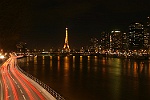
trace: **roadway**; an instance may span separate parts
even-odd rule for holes
[[[0,100],[56,100],[55,98],[42,87],[34,81],[29,78],[19,71],[17,67],[17,56],[13,54],[11,54],[11,56],[0,68]]]

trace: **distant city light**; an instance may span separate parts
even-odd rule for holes
[[[2,55],[0,55],[0,59],[4,59],[5,57]]]
[[[119,31],[112,31],[112,33],[117,32],[121,32]]]

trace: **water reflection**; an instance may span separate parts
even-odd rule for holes
[[[88,73],[90,70],[90,56],[88,56],[88,63],[87,67],[88,69]]]
[[[57,66],[58,69],[58,73],[60,70],[60,56],[57,57],[58,63],[57,62],[58,68]]]
[[[42,56],[37,58],[36,57],[32,58],[30,57],[24,58],[22,58],[26,60],[20,60],[20,66],[28,72],[32,73],[33,74],[37,73],[37,77],[41,80],[45,79],[43,83],[49,84],[49,85],[54,87],[55,90],[60,93],[66,97],[70,100],[134,100],[138,99],[139,95],[145,96],[143,97],[145,98],[149,98],[146,94],[150,94],[150,61],[139,60],[127,59],[109,58],[94,56],[68,56],[64,57],[60,56],[53,56],[47,57]],[[42,73],[40,73],[41,71],[41,63],[42,65]]]
[[[82,72],[82,66],[83,62],[82,64],[83,57],[81,56],[80,56],[80,72]]]
[[[53,64],[52,60],[52,56],[50,56],[50,70],[52,70],[52,64],[53,66],[52,62]]]
[[[69,66],[69,57],[67,55],[64,59],[64,72],[65,76],[68,76]]]
[[[94,71],[97,71],[98,67],[98,57],[96,56],[94,56]]]
[[[140,61],[138,61],[134,60],[136,61],[132,60],[127,60],[125,61],[124,62],[123,67],[124,69],[123,70],[124,74],[129,75],[127,76],[139,77],[139,75],[145,73],[146,74],[150,72],[149,69],[149,62],[148,64],[146,60],[146,62]]]
[[[70,68],[69,63],[69,57],[67,55],[64,59],[64,74],[63,81],[64,85],[66,88],[67,89],[68,89],[69,81],[69,66]]]
[[[37,64],[37,56],[35,56],[34,59],[34,64]]]
[[[75,71],[75,56],[73,56],[73,71]]]
[[[36,75],[37,65],[37,56],[35,56],[34,59],[34,66],[33,71],[34,69],[34,75]]]
[[[42,56],[42,73],[44,73],[45,69],[45,56]]]
[[[133,72],[133,76],[136,77],[137,77],[137,72],[138,66],[136,62],[133,63],[133,69],[132,67]]]
[[[29,65],[30,57],[27,57],[27,63],[26,61],[28,67]]]

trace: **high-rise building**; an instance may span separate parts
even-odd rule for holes
[[[147,27],[150,28],[150,17],[147,17]],[[149,30],[150,30],[150,29],[149,28]]]
[[[142,24],[138,23],[134,23],[129,26],[128,41],[128,45],[130,50],[139,50],[144,48],[144,26]]]
[[[98,52],[99,46],[98,39],[96,38],[91,38],[90,41],[90,48],[89,48],[91,52]]]
[[[149,47],[150,41],[150,21],[149,17],[146,18],[148,19],[145,26],[144,27],[144,48],[146,51]]]
[[[103,32],[100,34],[100,45],[101,51],[108,51],[110,47],[110,38],[109,33]]]
[[[122,35],[122,39],[121,42],[122,40],[121,47],[121,51],[123,52],[128,50],[128,42],[127,33],[123,33]]]
[[[146,37],[146,44],[145,44],[147,47],[148,52],[150,55],[150,17],[147,17],[147,22],[146,27],[145,31],[146,29],[145,35],[146,33],[145,39]]]
[[[122,35],[121,31],[117,30],[113,30],[112,32],[111,30],[110,39],[110,46],[111,52],[115,52],[119,50],[120,51],[121,50],[122,42]]]

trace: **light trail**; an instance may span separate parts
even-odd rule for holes
[[[0,87],[1,91],[0,89],[1,93],[0,91],[1,95],[0,98],[1,96],[1,100],[3,100],[3,89],[1,88],[3,88],[1,80],[0,81]]]
[[[17,90],[16,90],[15,86],[10,77],[9,73],[7,73],[7,76],[9,81],[12,88],[12,89],[14,96],[14,100],[18,100]]]
[[[23,79],[24,82],[30,86],[30,89],[31,87],[33,91],[39,96],[41,100],[45,100],[45,99],[37,89],[28,81],[22,76],[23,75],[19,73],[21,72],[19,72],[15,69],[14,68],[15,73],[17,73],[21,79]]]
[[[5,80],[4,75],[3,75],[4,73],[2,73],[2,79],[4,84],[4,94],[6,95],[4,96],[4,100],[8,100],[7,96],[8,97],[8,90],[7,89],[8,89],[7,86],[6,86],[7,84],[6,84],[6,80]],[[3,68],[2,68],[3,69]],[[3,71],[3,70],[2,71]]]
[[[5,73],[4,73],[8,79],[9,82],[12,89],[12,90],[14,97],[15,100],[18,100],[17,90],[16,89],[14,83],[13,84],[11,77],[10,79],[10,75],[7,70],[8,69],[8,65],[3,67],[5,68],[4,69]]]
[[[25,84],[18,76],[14,71],[12,68],[14,67],[10,67],[10,70],[18,81],[23,88],[26,92],[30,100],[34,100],[34,98],[32,96],[31,91],[30,93],[29,88],[28,90],[26,86],[25,85]],[[17,85],[19,88],[21,87]]]
[[[5,62],[0,68],[0,89],[1,95],[0,99],[3,100],[56,100],[52,95],[45,91],[43,87],[40,86],[40,85],[29,78],[22,73],[20,71],[17,66],[17,62],[16,61],[17,57],[15,56],[10,57],[6,62],[5,60]]]
[[[24,85],[26,84],[38,95],[36,96],[40,96],[38,97],[42,100],[46,99],[40,94],[41,93],[37,91],[35,87],[34,89],[34,86],[29,82],[22,76],[21,77],[22,74],[17,70],[16,69],[14,64],[13,62],[10,68],[10,70],[15,77],[16,77],[19,82],[23,87],[26,91],[26,92],[30,98],[30,99],[34,99],[33,95],[31,95],[31,92],[27,89],[25,88],[28,88]],[[13,60],[11,61],[15,62],[15,60]]]
[[[13,74],[16,78],[20,84],[26,92],[28,96],[30,99],[31,100],[35,99],[32,97],[31,91],[30,93],[29,89],[26,88],[28,87],[26,87],[24,82],[16,75],[17,74],[13,72],[15,71],[12,72]]]

